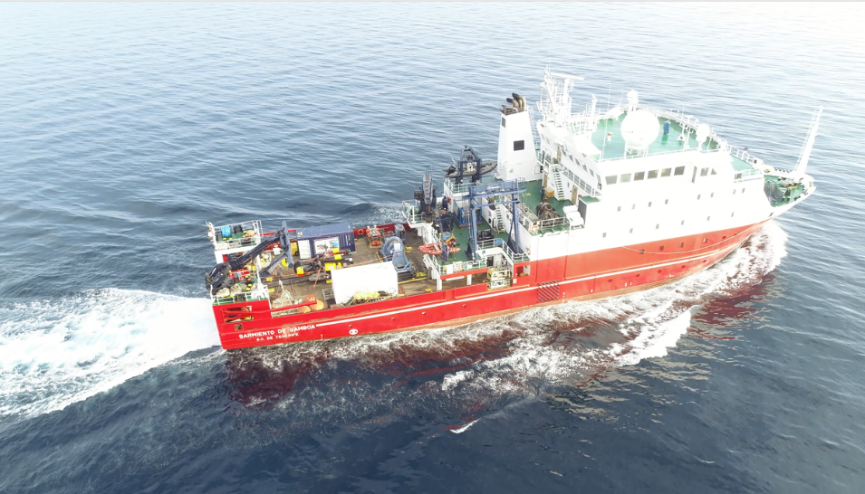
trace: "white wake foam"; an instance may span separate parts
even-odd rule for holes
[[[56,300],[0,305],[0,417],[12,415],[34,415],[59,409],[115,386],[154,367],[175,359],[191,351],[220,344],[213,322],[209,300],[178,297],[142,291],[106,289],[84,292],[75,296]]]

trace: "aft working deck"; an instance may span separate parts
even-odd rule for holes
[[[319,310],[342,307],[331,298],[332,293],[330,280],[313,281],[316,273],[306,273],[302,276],[298,276],[291,267],[281,266],[272,277],[262,277],[262,283],[266,286],[272,309],[298,304],[311,295],[324,304]],[[416,231],[408,231],[404,243],[406,256],[413,266],[412,278],[399,281],[399,292],[396,297],[411,296],[435,291],[437,287],[435,280],[430,279],[424,260],[424,254],[418,249],[424,242]],[[391,262],[391,260],[383,258],[380,252],[380,247],[372,247],[367,237],[355,238],[355,250],[351,255],[353,262],[344,264],[343,269],[374,263]],[[461,251],[451,255],[446,265],[470,260],[466,254],[470,229],[455,227],[453,234]],[[480,274],[472,278],[470,285],[487,283],[486,275]],[[302,262],[296,254],[292,258],[296,266]],[[489,229],[489,225],[482,220],[481,229]],[[496,238],[506,238],[507,234],[497,233]],[[296,313],[299,309],[291,309]]]

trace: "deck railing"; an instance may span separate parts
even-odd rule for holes
[[[734,182],[738,182],[752,180],[760,178],[764,175],[761,169],[751,169],[749,170],[745,170],[740,172],[736,172],[734,176]]]
[[[265,300],[269,298],[267,287],[259,283],[254,289],[248,292],[241,292],[222,297],[211,295],[212,303],[214,305],[223,305],[236,303],[257,301],[261,300]]]
[[[228,240],[222,240],[221,230],[222,226],[218,227],[214,227],[214,250],[221,251],[242,248],[250,248],[259,244],[261,240],[262,228],[261,223],[258,219],[253,221],[239,223],[244,231],[254,230],[254,235],[251,237],[246,237]],[[231,227],[238,224],[224,225]]]
[[[745,150],[730,146],[730,155],[747,163],[752,166],[760,162],[759,158],[753,156]]]
[[[418,212],[419,208],[419,204],[417,200],[404,200],[402,202],[403,214],[407,223],[411,224],[415,224],[424,223],[422,216]]]
[[[510,262],[511,265],[517,262],[525,262],[529,260],[529,256],[522,252],[516,253],[511,250],[504,239],[497,238],[490,240],[478,241],[478,247],[479,251],[487,251],[487,255],[489,255],[488,250],[493,248],[500,249],[505,256]]]
[[[538,219],[535,213],[531,212],[526,205],[520,202],[520,223],[532,234],[537,234],[547,230],[551,230],[559,228],[570,229],[570,222],[565,216],[543,220]]]

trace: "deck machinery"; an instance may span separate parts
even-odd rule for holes
[[[786,169],[769,166],[746,150],[735,149],[706,124],[683,112],[644,105],[635,91],[628,91],[618,103],[601,110],[594,95],[581,112],[573,113],[570,92],[579,77],[546,71],[537,105],[540,117],[536,120],[524,97],[514,93],[498,114],[499,136],[497,161],[483,161],[471,147],[464,147],[459,160],[446,168],[441,196],[429,171],[412,199],[402,202],[403,221],[384,225],[332,225],[308,229],[283,228],[266,234],[258,221],[208,227],[218,265],[206,276],[216,323],[224,349],[458,325],[535,306],[611,296],[663,285],[710,267],[748,240],[750,236],[817,190],[806,170],[821,116],[818,110],[796,166]]]

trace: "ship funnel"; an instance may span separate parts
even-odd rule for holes
[[[820,118],[822,114],[823,108],[821,105],[813,118],[810,131],[800,155],[800,157],[794,174],[800,178],[804,177],[818,129]]]

